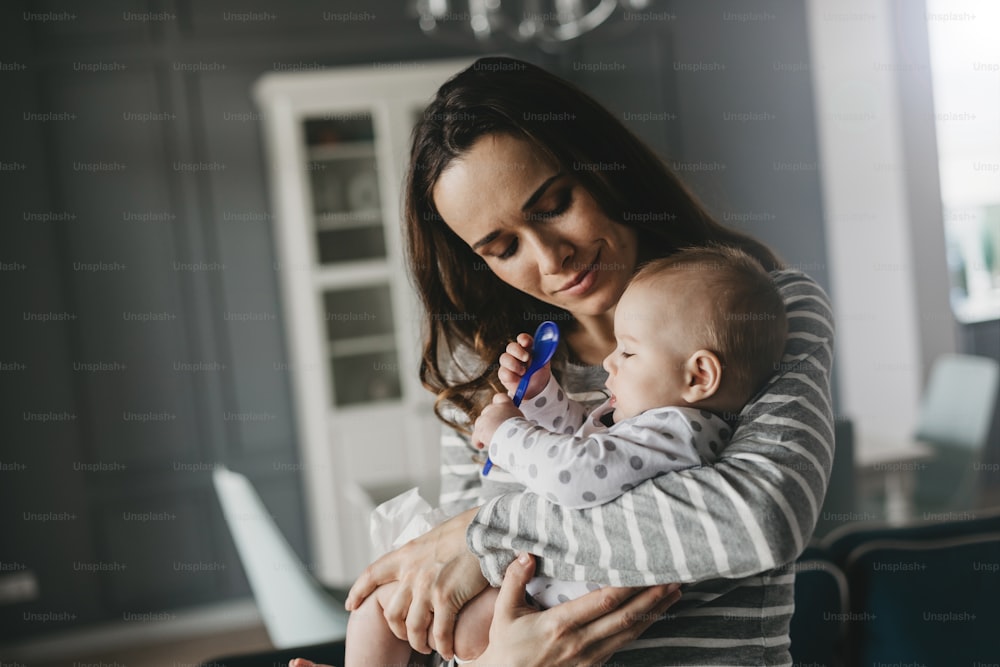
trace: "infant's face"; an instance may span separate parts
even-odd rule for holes
[[[689,299],[679,281],[659,278],[628,286],[618,304],[615,315],[616,349],[602,362],[609,375],[606,385],[612,394],[615,422],[631,418],[647,410],[658,407],[687,405],[681,397],[685,382],[684,363],[697,348],[689,333],[694,327],[685,326],[686,318],[700,318],[703,305],[699,299]]]

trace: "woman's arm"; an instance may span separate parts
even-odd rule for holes
[[[455,620],[461,608],[487,586],[476,557],[467,550],[464,537],[476,509],[458,514],[396,550],[384,555],[368,566],[354,583],[345,602],[346,610],[353,611],[380,586],[392,582],[399,582],[393,597],[384,607],[384,616],[391,630],[398,638],[408,640],[414,650],[428,654],[432,642],[442,654],[451,654]]]
[[[493,621],[490,630],[490,643],[484,653],[467,664],[483,666],[514,665],[521,667],[574,667],[581,664],[600,665],[610,656],[637,638],[666,612],[681,596],[677,585],[659,586],[643,589],[605,588],[545,611],[539,611],[525,603],[525,588],[534,573],[534,559],[525,555],[511,563],[497,599]],[[299,658],[291,661],[288,667],[330,667]]]
[[[781,369],[763,394],[743,409],[733,438],[715,465],[684,470],[647,481],[605,505],[585,510],[565,510],[531,493],[501,495],[482,506],[466,536],[490,583],[498,584],[517,550],[541,555],[540,574],[563,579],[579,579],[630,586],[748,576],[794,560],[811,535],[822,504],[833,459],[833,423],[829,382],[833,341],[832,313],[827,297],[813,281],[798,271],[782,271],[774,275],[787,307],[789,334]]]
[[[467,664],[489,667],[500,665],[516,665],[520,667],[575,667],[579,665],[600,665],[617,651],[634,641],[666,612],[680,597],[678,585],[660,586],[642,589],[605,588],[541,612],[525,602],[525,587],[535,572],[533,559],[523,555],[509,565],[498,596],[488,646],[484,653]]]

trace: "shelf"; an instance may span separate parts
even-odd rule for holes
[[[318,289],[332,289],[337,290],[360,286],[381,284],[390,282],[392,274],[389,263],[386,259],[371,260],[322,265],[313,271],[313,284]]]
[[[341,358],[376,353],[395,352],[396,348],[395,337],[392,333],[336,340],[328,340],[329,353],[332,358]]]
[[[355,141],[330,144],[322,144],[308,147],[307,157],[309,162],[321,162],[375,157],[375,146],[374,141]]]
[[[363,227],[382,226],[382,213],[380,208],[373,208],[349,211],[317,213],[315,220],[315,226],[318,231],[331,231]]]

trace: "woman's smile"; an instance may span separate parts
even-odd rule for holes
[[[572,296],[577,297],[586,294],[595,283],[598,277],[598,260],[600,256],[599,252],[594,261],[584,265],[583,269],[556,291],[562,293],[566,296]]]
[[[572,313],[576,317],[608,317],[635,269],[637,258],[637,231],[608,217],[590,194],[571,175],[549,161],[528,141],[504,134],[484,136],[443,171],[433,189],[434,202],[445,223],[482,258],[498,278],[521,291]]]

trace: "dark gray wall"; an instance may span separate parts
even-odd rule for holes
[[[426,40],[400,3],[339,3],[335,10],[378,20],[322,20],[329,2],[265,3],[255,9],[275,17],[261,21],[231,21],[246,2],[90,3],[70,10],[15,3],[0,11],[3,52],[0,162],[3,345],[0,349],[3,435],[0,480],[0,574],[30,573],[38,584],[36,599],[0,605],[0,641],[249,594],[210,484],[210,469],[217,461],[248,474],[296,551],[308,559],[305,525],[258,119],[249,95],[252,82],[267,71],[455,55],[458,49]]]
[[[721,221],[767,242],[791,265],[800,266],[827,288],[828,283],[805,10],[803,3],[776,0],[692,2],[680,0],[658,4],[648,20],[631,22],[583,42],[559,62],[567,76],[593,92],[669,161]],[[659,114],[645,121],[647,112]]]

